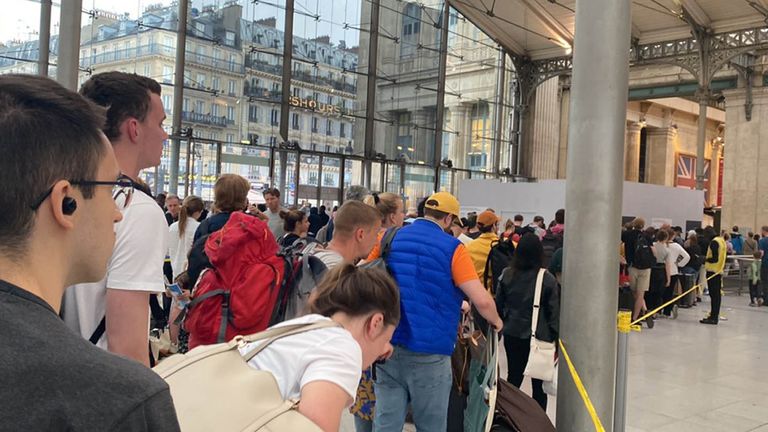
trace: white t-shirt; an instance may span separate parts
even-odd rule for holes
[[[474,240],[470,237],[464,234],[465,233],[460,233],[460,235],[456,238],[459,240],[466,246]]]
[[[344,263],[344,258],[338,253],[331,250],[324,249],[315,251],[312,255],[316,257],[325,264],[328,270],[332,269],[335,267]]]
[[[277,212],[272,212],[269,208],[264,214],[268,216],[268,226],[270,230],[274,235],[275,239],[279,239],[283,235],[285,234],[284,227],[284,220],[280,216],[280,211],[285,209],[280,208]]]
[[[301,390],[306,384],[316,381],[327,381],[337,385],[346,391],[350,398],[350,406],[355,399],[362,372],[362,352],[358,343],[347,330],[341,327],[329,327],[285,337],[276,341],[248,362],[255,369],[273,372],[284,399],[300,399]],[[321,315],[311,314],[281,323],[274,327],[300,323],[314,323],[330,319]],[[255,342],[239,348],[242,355],[258,347],[261,342]]]
[[[200,223],[193,218],[189,217],[186,225],[184,234],[179,236],[179,222],[175,222],[169,227],[168,254],[170,258],[173,271],[173,275],[174,279],[186,269],[187,265],[187,260],[188,254],[193,244],[194,235]]]
[[[128,207],[123,212],[123,220],[115,225],[116,241],[108,265],[106,277],[100,282],[76,285],[67,289],[63,300],[64,306],[64,318],[66,325],[87,339],[91,336],[104,316],[106,309],[105,303],[107,288],[131,291],[140,291],[159,293],[165,291],[163,267],[168,241],[168,226],[163,211],[152,198],[140,191],[136,190]],[[106,331],[97,345],[107,349]],[[147,323],[149,323],[149,308],[147,304]]]
[[[684,267],[690,261],[690,255],[686,252],[682,246],[675,242],[671,242],[668,246],[668,250],[669,252],[666,259],[666,264],[667,270],[671,276],[679,274],[678,268]]]

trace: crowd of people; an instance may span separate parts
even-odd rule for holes
[[[660,312],[649,316],[644,321],[650,329],[658,318],[677,318],[679,307],[692,307],[701,302],[703,294],[711,297],[711,308],[706,317],[700,320],[701,324],[717,325],[721,319],[720,313],[723,290],[723,277],[740,265],[748,267],[742,270],[747,276],[750,292],[750,307],[763,306],[768,289],[768,273],[765,268],[768,263],[768,226],[761,227],[761,235],[755,235],[750,231],[745,239],[739,233],[739,226],[734,226],[731,233],[724,231],[717,233],[713,227],[698,228],[684,233],[681,227],[663,226],[659,228],[646,227],[643,218],[636,218],[623,227],[621,255],[623,281],[631,290],[634,298],[633,319],[638,319],[661,306],[666,305]],[[670,303],[678,294],[691,292],[678,301]],[[728,262],[728,256],[739,258]]]
[[[302,267],[271,268],[280,286],[297,285],[317,268],[301,307],[280,309],[282,290],[275,290],[268,310],[246,310],[245,314],[265,314],[263,327],[332,323],[320,330],[292,335],[263,348],[247,362],[252,368],[273,373],[284,399],[299,399],[298,411],[325,431],[338,430],[344,410],[352,411],[357,431],[401,431],[409,414],[418,430],[446,430],[449,426],[449,397],[455,385],[451,361],[463,315],[471,317],[479,328],[500,334],[508,361],[507,382],[521,386],[533,338],[552,343],[558,339],[565,211],[558,210],[549,224],[539,215],[527,224],[522,214],[504,222],[493,209],[462,216],[459,200],[448,192],[435,192],[408,211],[401,195],[371,192],[361,186],[347,187],[344,204],[328,212],[325,207],[285,208],[279,189],[265,189],[263,207],[247,202],[251,184],[238,174],[222,174],[214,185],[214,202],[208,205],[199,197],[153,196],[139,178],[139,171],[159,165],[165,133],[162,126],[165,115],[159,83],[133,74],[110,72],[93,75],[76,94],[45,78],[19,75],[0,76],[0,149],[6,157],[1,160],[0,231],[0,332],[7,348],[0,353],[3,404],[0,421],[11,429],[124,430],[178,430],[179,426],[169,388],[150,368],[168,354],[186,352],[195,330],[185,327],[185,316],[204,300],[195,292],[208,271],[242,271],[217,266],[249,253],[255,263],[261,258],[252,245],[270,243],[269,250]],[[696,280],[708,289],[713,309],[701,323],[718,324],[726,253],[753,254],[756,262],[749,269],[751,303],[763,306],[768,274],[768,227],[763,227],[763,238],[716,232],[710,227],[686,233],[676,227],[649,228],[638,217],[622,231],[622,270],[633,293],[634,319],[673,298],[678,283],[684,291]],[[248,249],[226,248],[225,236],[238,231],[254,236]],[[171,344],[159,353],[151,349],[153,332],[167,333]],[[547,403],[542,380],[532,379],[533,397],[544,410]],[[659,315],[676,318],[678,305],[669,305]],[[231,326],[226,314],[209,326]],[[258,347],[257,343],[239,347],[244,355]]]

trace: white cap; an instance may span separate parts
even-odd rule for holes
[[[695,230],[691,230],[688,232],[688,236],[695,235],[696,235],[696,231]]]

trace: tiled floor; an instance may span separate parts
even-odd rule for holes
[[[644,327],[642,332],[630,335],[630,370],[628,382],[628,407],[627,432],[768,432],[768,307],[754,308],[747,306],[748,297],[730,294],[724,298],[722,315],[728,319],[717,326],[705,326],[697,322],[709,308],[708,298],[699,306],[689,309],[681,309],[678,320],[658,320],[655,328],[650,330]],[[346,415],[341,430],[345,432],[354,432],[353,420]],[[550,398],[548,414],[554,419],[556,411],[554,398]],[[506,372],[506,360],[502,357],[502,377]],[[524,390],[530,392],[530,385],[523,385]],[[410,425],[405,430],[414,431]]]
[[[697,322],[708,309],[708,301],[692,309],[680,310],[678,321],[658,320],[655,328],[632,334],[630,341],[630,370],[628,388],[628,432],[658,431],[725,431],[730,432],[753,431],[768,431],[768,337],[768,308],[749,308],[747,295],[737,296],[730,294],[724,298],[724,309],[722,313],[728,319],[716,327],[702,325]]]

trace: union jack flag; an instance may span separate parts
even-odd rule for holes
[[[677,168],[676,173],[675,186],[679,188],[690,189],[696,189],[696,157],[694,156],[679,154],[677,160]],[[707,203],[709,199],[710,177],[710,160],[705,159],[704,164],[704,182],[705,200]]]

